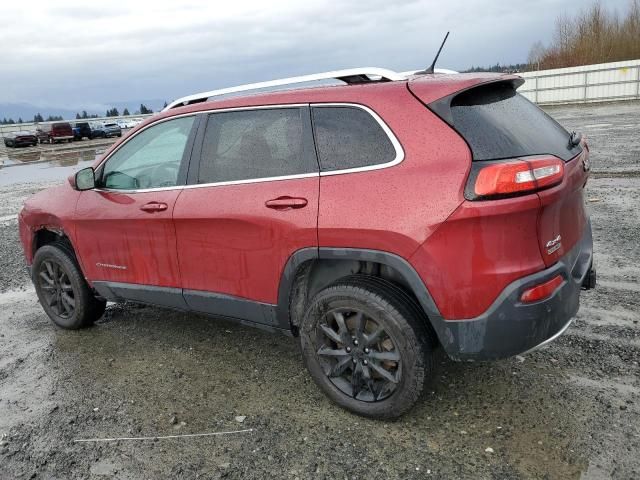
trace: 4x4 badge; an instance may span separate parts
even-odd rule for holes
[[[553,239],[548,241],[545,246],[547,249],[547,254],[551,255],[553,253],[558,250],[561,246],[561,236],[560,234],[555,238]]]

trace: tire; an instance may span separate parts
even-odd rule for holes
[[[413,298],[395,284],[379,278],[360,275],[354,275],[340,280],[321,291],[310,302],[301,324],[300,339],[305,364],[315,382],[330,399],[342,407],[356,414],[377,419],[392,419],[403,415],[418,401],[426,383],[434,374],[436,341],[425,314]],[[376,338],[373,332],[380,329],[382,333]],[[362,328],[358,329],[360,317]]]
[[[67,143],[68,141],[68,143],[72,143],[73,139],[68,139]]]
[[[97,299],[92,293],[78,265],[74,255],[69,247],[61,243],[46,245],[37,250],[32,267],[32,276],[38,298],[48,316],[57,326],[67,329],[78,329],[92,325],[105,311],[106,301]]]

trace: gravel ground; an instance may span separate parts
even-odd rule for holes
[[[43,185],[15,185],[1,190],[0,195],[0,478],[121,478],[305,478],[329,479],[412,478],[621,478],[640,478],[640,215],[640,170],[637,133],[640,122],[640,103],[614,105],[553,108],[548,111],[565,125],[588,133],[597,173],[586,188],[593,226],[599,282],[597,290],[583,292],[578,320],[563,336],[542,351],[500,362],[461,364],[440,358],[437,376],[424,398],[409,414],[394,422],[376,422],[356,417],[332,405],[318,390],[303,369],[298,345],[291,339],[243,327],[221,320],[128,304],[110,306],[104,318],[94,328],[72,332],[55,329],[42,312],[25,272],[14,217],[22,200]],[[114,437],[147,437],[244,430],[253,431],[223,436],[79,443],[73,440]],[[595,133],[597,124],[613,124],[605,132]]]

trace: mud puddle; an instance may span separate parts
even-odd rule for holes
[[[0,187],[14,184],[25,183],[45,182],[63,180],[76,171],[89,166],[105,151],[105,147],[92,147],[73,150],[31,151],[27,152],[9,153],[4,157],[0,158]]]

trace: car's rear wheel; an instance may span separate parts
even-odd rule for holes
[[[378,278],[359,276],[351,276],[339,281],[318,293],[309,305],[302,323],[300,333],[304,361],[313,379],[328,397],[341,406],[357,414],[374,418],[395,418],[409,410],[419,398],[426,382],[433,374],[435,341],[426,325],[426,317],[414,299],[394,284]]]
[[[88,326],[101,317],[105,310],[106,302],[95,297],[91,291],[83,276],[72,252],[66,245],[58,243],[57,244],[47,245],[37,250],[32,267],[32,277],[40,303],[47,314],[56,325],[66,329],[77,329]]]

